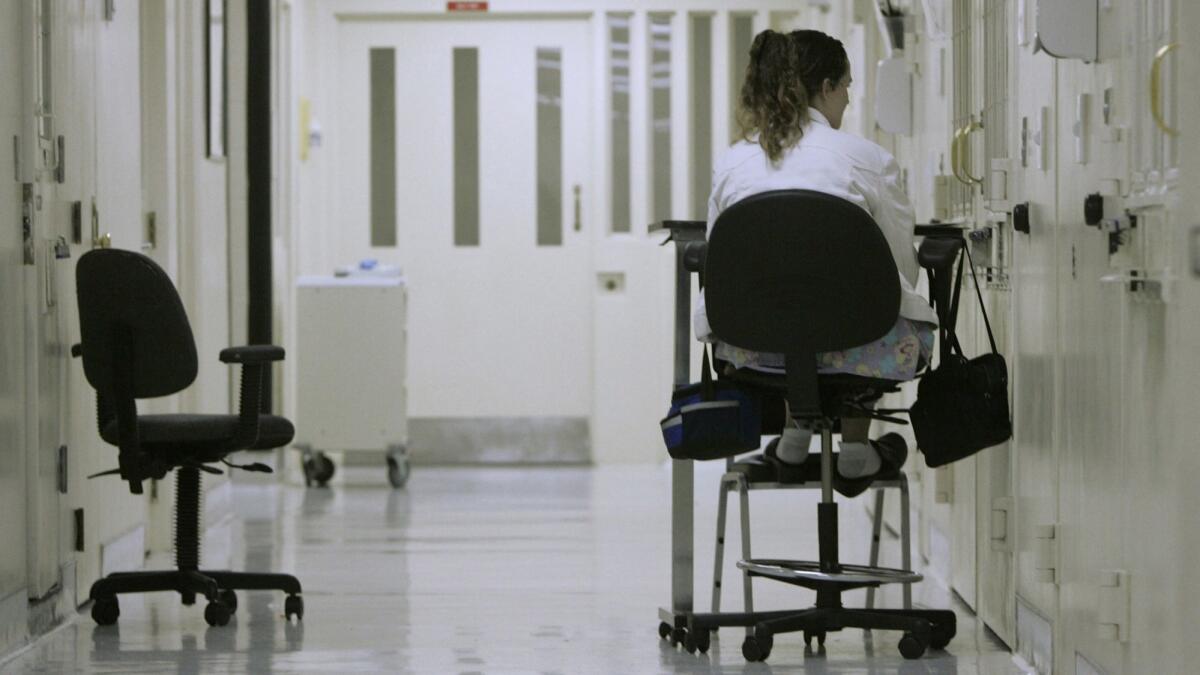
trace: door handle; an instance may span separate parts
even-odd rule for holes
[[[1168,125],[1163,115],[1161,96],[1161,77],[1162,65],[1166,56],[1179,47],[1179,43],[1170,43],[1163,46],[1156,52],[1152,65],[1150,81],[1150,102],[1151,112],[1156,124],[1163,133],[1172,136],[1179,136],[1178,130]]]
[[[962,164],[961,171],[971,185],[982,185],[984,179],[973,176],[969,171],[968,162],[969,138],[971,133],[984,129],[983,124],[972,119],[970,123],[963,129],[962,140],[960,150],[960,160]]]

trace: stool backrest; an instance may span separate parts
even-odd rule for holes
[[[720,340],[745,349],[784,354],[788,360],[790,402],[811,412],[816,409],[816,353],[846,349],[869,343],[885,335],[898,319],[901,293],[897,268],[885,237],[867,211],[841,198],[809,190],[780,190],[753,195],[724,210],[715,223],[709,239],[705,264],[705,296],[707,316],[713,332]]]

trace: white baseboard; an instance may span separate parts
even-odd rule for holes
[[[125,533],[118,536],[106,543],[101,544],[100,549],[101,566],[100,577],[119,571],[133,571],[142,569],[145,565],[146,545],[146,529],[144,525],[140,525]]]

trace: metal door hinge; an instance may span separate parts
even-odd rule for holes
[[[68,446],[64,444],[58,447],[56,470],[57,487],[60,494],[67,494],[69,485],[68,476]]]
[[[1033,528],[1034,539],[1033,546],[1033,562],[1036,578],[1041,582],[1058,584],[1059,551],[1057,525],[1051,524],[1049,525],[1038,525]]]
[[[1011,551],[1014,498],[1010,497],[993,498],[991,506],[990,529],[990,542],[992,551]]]
[[[1102,570],[1096,578],[1097,624],[1097,638],[1121,642],[1128,642],[1131,622],[1131,604],[1130,573],[1124,570]]]
[[[34,201],[33,185],[25,182],[22,186],[21,225],[23,252],[23,264],[29,266],[36,265],[33,233]]]

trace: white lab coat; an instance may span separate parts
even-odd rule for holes
[[[708,205],[708,232],[725,208],[751,195],[779,189],[806,189],[841,197],[865,209],[874,219],[884,234],[897,264],[902,292],[900,317],[936,324],[938,319],[926,300],[915,292],[919,271],[914,244],[914,212],[901,184],[899,167],[893,156],[877,144],[847,132],[833,129],[820,111],[810,107],[811,120],[797,144],[784,152],[778,163],[772,164],[758,143],[740,140],[724,152],[714,168],[713,186]],[[697,338],[706,342],[712,339],[702,295],[693,319]]]

